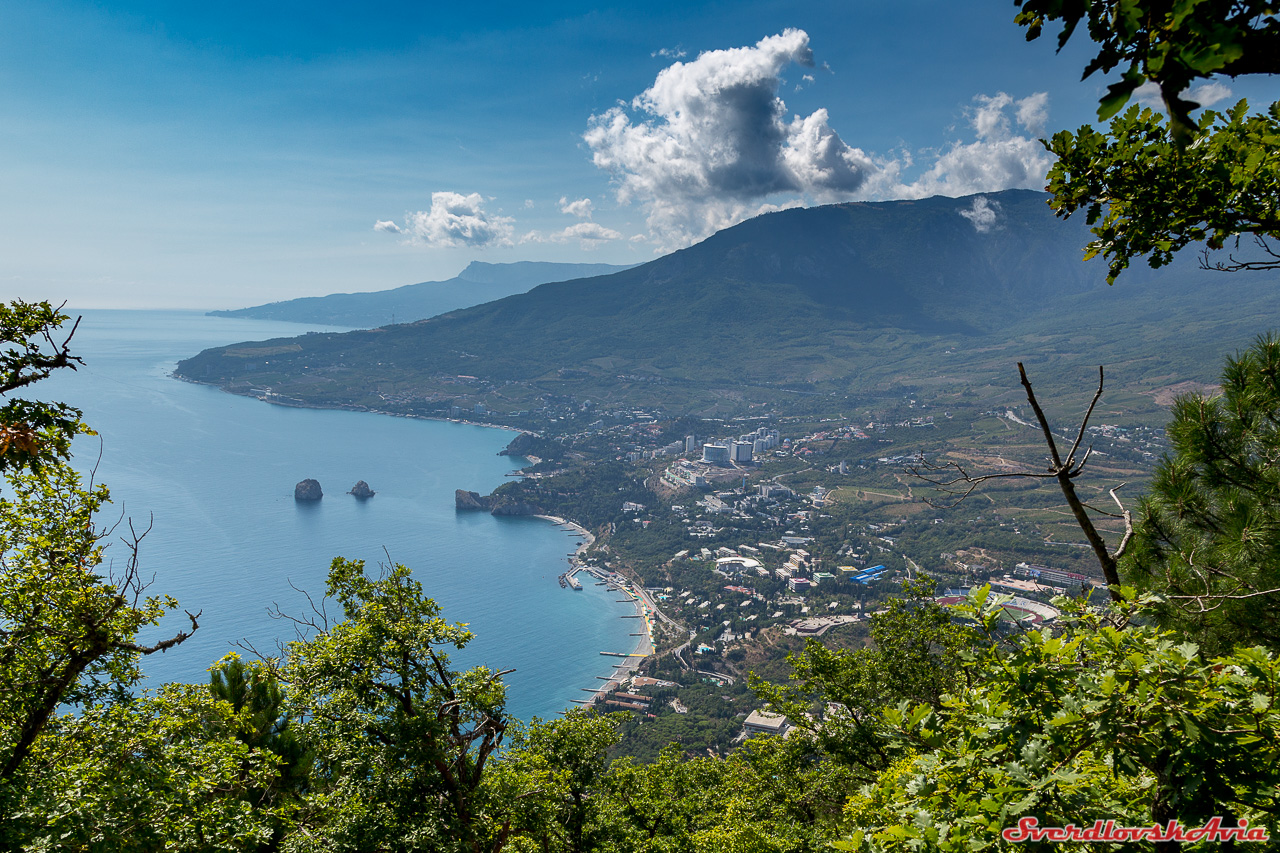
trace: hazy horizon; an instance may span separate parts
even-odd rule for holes
[[[351,9],[335,4],[179,6],[144,0],[103,3],[20,1],[9,5],[0,43],[1,158],[4,298],[46,299],[86,307],[220,309],[340,292],[373,291],[451,277],[473,260],[640,263],[765,210],[835,201],[954,195],[1042,185],[1049,159],[1036,137],[1090,121],[1106,79],[1079,80],[1084,44],[1055,55],[1050,43],[1026,44],[1008,0],[972,4],[772,3],[477,5],[441,8],[401,3]],[[1256,83],[1230,82],[1198,97],[1207,103],[1250,94]]]

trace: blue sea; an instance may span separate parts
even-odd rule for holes
[[[459,488],[488,493],[525,460],[496,455],[515,434],[506,430],[364,413],[280,407],[170,377],[177,361],[210,346],[298,334],[318,327],[167,311],[85,311],[72,348],[86,364],[35,386],[32,396],[75,404],[99,436],[76,439],[76,466],[110,487],[113,503],[102,523],[131,519],[136,530],[151,527],[141,546],[141,566],[153,593],[174,595],[185,610],[200,611],[200,630],[180,647],[145,659],[149,685],[169,681],[205,682],[209,665],[244,639],[263,652],[294,638],[293,625],[268,617],[273,604],[288,614],[306,614],[308,594],[323,596],[327,568],[335,555],[365,560],[371,568],[389,560],[408,565],[448,620],[468,623],[476,638],[452,659],[457,668],[480,664],[508,670],[509,710],[521,718],[554,716],[613,669],[601,651],[631,652],[634,610],[591,582],[580,593],[560,588],[556,580],[580,540],[546,520],[455,512],[454,491]],[[320,481],[325,497],[315,505],[295,503],[292,488],[305,477]],[[367,481],[377,496],[362,502],[346,493],[359,480]],[[180,610],[166,618],[161,635],[187,624]],[[109,558],[122,562],[128,552],[118,543],[108,549]]]

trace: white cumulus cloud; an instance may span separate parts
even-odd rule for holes
[[[1233,97],[1233,91],[1226,85],[1216,81],[1212,81],[1188,89],[1183,95],[1187,99],[1196,102],[1202,107],[1209,107]]]
[[[1017,122],[1031,134],[1038,134],[1042,133],[1048,117],[1048,92],[1038,92],[1016,102],[1016,113]]]
[[[677,62],[659,72],[653,85],[631,101],[593,117],[585,137],[596,165],[612,174],[620,203],[641,202],[647,209],[649,231],[662,248],[677,248],[775,206],[765,204],[771,196],[805,197],[822,202],[854,197],[877,167],[865,153],[846,144],[832,128],[826,110],[787,119],[787,107],[778,95],[781,71],[794,64],[812,68],[814,61],[807,33],[790,28],[753,46],[704,52],[691,62]]]
[[[585,198],[569,201],[567,197],[561,197],[559,203],[561,212],[572,215],[581,219],[591,219],[593,211],[593,204],[590,198]]]
[[[453,248],[465,247],[478,248],[494,245],[512,245],[513,218],[488,213],[484,208],[484,199],[478,192],[465,195],[456,192],[442,191],[431,193],[431,209],[407,214],[404,227],[397,226],[394,222],[379,220],[374,226],[376,230],[407,235],[412,242],[434,247]]]
[[[972,223],[976,231],[980,233],[988,233],[994,228],[997,222],[1001,207],[998,201],[991,200],[983,196],[976,196],[969,208],[960,211],[960,215]]]
[[[1047,119],[1047,95],[1039,92],[1019,101],[1001,91],[994,96],[978,95],[968,113],[968,121],[977,139],[970,143],[954,142],[938,154],[931,167],[913,182],[894,186],[883,191],[887,197],[918,198],[939,195],[956,197],[1011,188],[1043,189],[1052,157],[1032,134],[1038,131]],[[1024,131],[1018,133],[1015,123]]]
[[[1180,94],[1181,98],[1197,103],[1204,109],[1232,97],[1233,91],[1226,85],[1217,81],[1211,81],[1186,89]],[[1165,108],[1159,86],[1151,81],[1147,81],[1134,90],[1132,97],[1141,106],[1164,112]]]
[[[622,239],[623,235],[617,231],[593,222],[579,222],[549,236],[552,242],[564,243],[578,241],[582,249],[591,249],[608,242]]]
[[[679,248],[763,212],[810,204],[850,200],[963,196],[1015,188],[1043,189],[1052,158],[1037,138],[1048,124],[1049,96],[1041,91],[1019,98],[1003,92],[977,95],[967,107],[962,134],[939,148],[872,155],[846,141],[834,128],[828,110],[819,108],[806,115],[791,115],[780,95],[784,73],[792,66],[816,69],[809,38],[803,30],[789,29],[749,46],[704,52],[692,60],[672,62],[640,95],[591,118],[584,138],[596,166],[610,174],[619,204],[639,204],[646,214],[647,238],[659,251]],[[993,227],[998,208],[976,204],[971,220],[978,229]],[[570,209],[568,197],[561,200],[561,211],[590,219]],[[801,75],[802,86],[813,82],[814,75],[807,71]]]

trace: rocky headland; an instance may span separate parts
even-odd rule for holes
[[[498,455],[513,456],[527,456],[536,444],[535,436],[527,432],[522,432],[512,439],[504,449],[498,452]]]
[[[459,489],[455,492],[455,508],[460,511],[486,511],[496,516],[534,516],[547,514],[545,509],[533,503],[504,495],[481,495],[476,492]]]

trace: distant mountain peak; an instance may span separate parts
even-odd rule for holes
[[[531,270],[554,273],[546,284],[409,324],[407,309],[394,305],[396,324],[371,332],[321,335],[212,349],[179,364],[179,375],[246,391],[266,385],[298,398],[382,406],[390,396],[376,388],[405,389],[406,406],[438,412],[442,400],[475,401],[478,389],[467,382],[501,383],[501,398],[513,409],[539,408],[546,394],[596,400],[657,402],[668,411],[729,412],[797,393],[848,394],[927,384],[961,389],[986,382],[1018,358],[1051,365],[1152,360],[1162,371],[1171,354],[1152,349],[1149,342],[1167,333],[1181,345],[1182,375],[1196,378],[1193,346],[1220,346],[1225,328],[1239,329],[1242,309],[1219,297],[1192,255],[1159,270],[1134,268],[1116,288],[1108,287],[1099,261],[1082,262],[1089,226],[1079,218],[1058,219],[1037,191],[1007,191],[960,198],[841,204],[761,215],[637,268],[584,279],[582,268],[535,264],[471,264],[464,276],[505,276]],[[1268,294],[1246,323],[1263,326],[1276,316],[1273,291],[1241,282],[1232,290],[1257,300],[1258,287]],[[453,286],[470,298],[505,286],[458,278]]]
[[[630,266],[593,263],[561,263],[526,261],[510,263],[492,263],[473,261],[457,276],[446,281],[417,283],[383,291],[329,294],[325,296],[306,297],[242,309],[209,312],[216,316],[232,316],[366,328],[413,322],[520,293],[540,284],[607,275],[630,269]]]
[[[611,274],[635,265],[623,265],[529,261],[494,263],[473,260],[456,278],[462,280],[483,284],[507,284],[533,282],[542,283]]]

